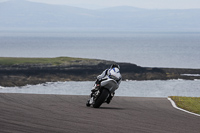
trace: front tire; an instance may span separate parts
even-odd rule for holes
[[[90,107],[91,104],[88,102],[91,100],[88,100],[86,104],[87,107]]]
[[[101,94],[97,99],[96,101],[95,99],[95,103],[93,105],[94,108],[99,108],[100,107],[102,103],[104,103],[106,99],[109,95],[109,91],[105,89],[103,89]]]

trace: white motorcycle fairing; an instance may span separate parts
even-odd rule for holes
[[[102,80],[100,84],[101,88],[103,88],[107,89],[110,93],[114,93],[115,90],[118,89],[119,85],[118,84],[114,79],[108,78],[104,80]]]

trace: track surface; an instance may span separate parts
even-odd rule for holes
[[[170,102],[165,98],[145,98],[123,97],[114,97],[112,102],[108,105],[104,103],[101,108],[97,109],[85,107],[85,103],[88,97],[86,96],[76,96],[54,95],[44,95],[22,94],[0,94],[0,132],[3,133],[50,133],[92,133],[96,132],[113,133],[134,133],[132,132],[141,133],[200,133],[200,117],[196,116],[177,110],[172,107]]]

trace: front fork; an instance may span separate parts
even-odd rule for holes
[[[98,91],[92,92],[90,96],[91,96],[89,103],[92,104],[94,104],[94,102],[98,97],[100,93],[100,90],[96,90]]]
[[[101,91],[99,90],[95,91],[97,92],[92,92],[91,95],[90,102],[88,103],[93,104],[94,104],[94,103],[96,100],[100,95]],[[110,93],[108,97],[106,98],[105,102],[110,103],[111,99],[112,99],[115,93]],[[109,102],[107,102],[108,100]]]

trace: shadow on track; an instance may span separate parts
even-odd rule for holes
[[[110,109],[115,110],[124,110],[124,108],[112,107],[101,107],[97,109],[109,109],[112,110]]]

